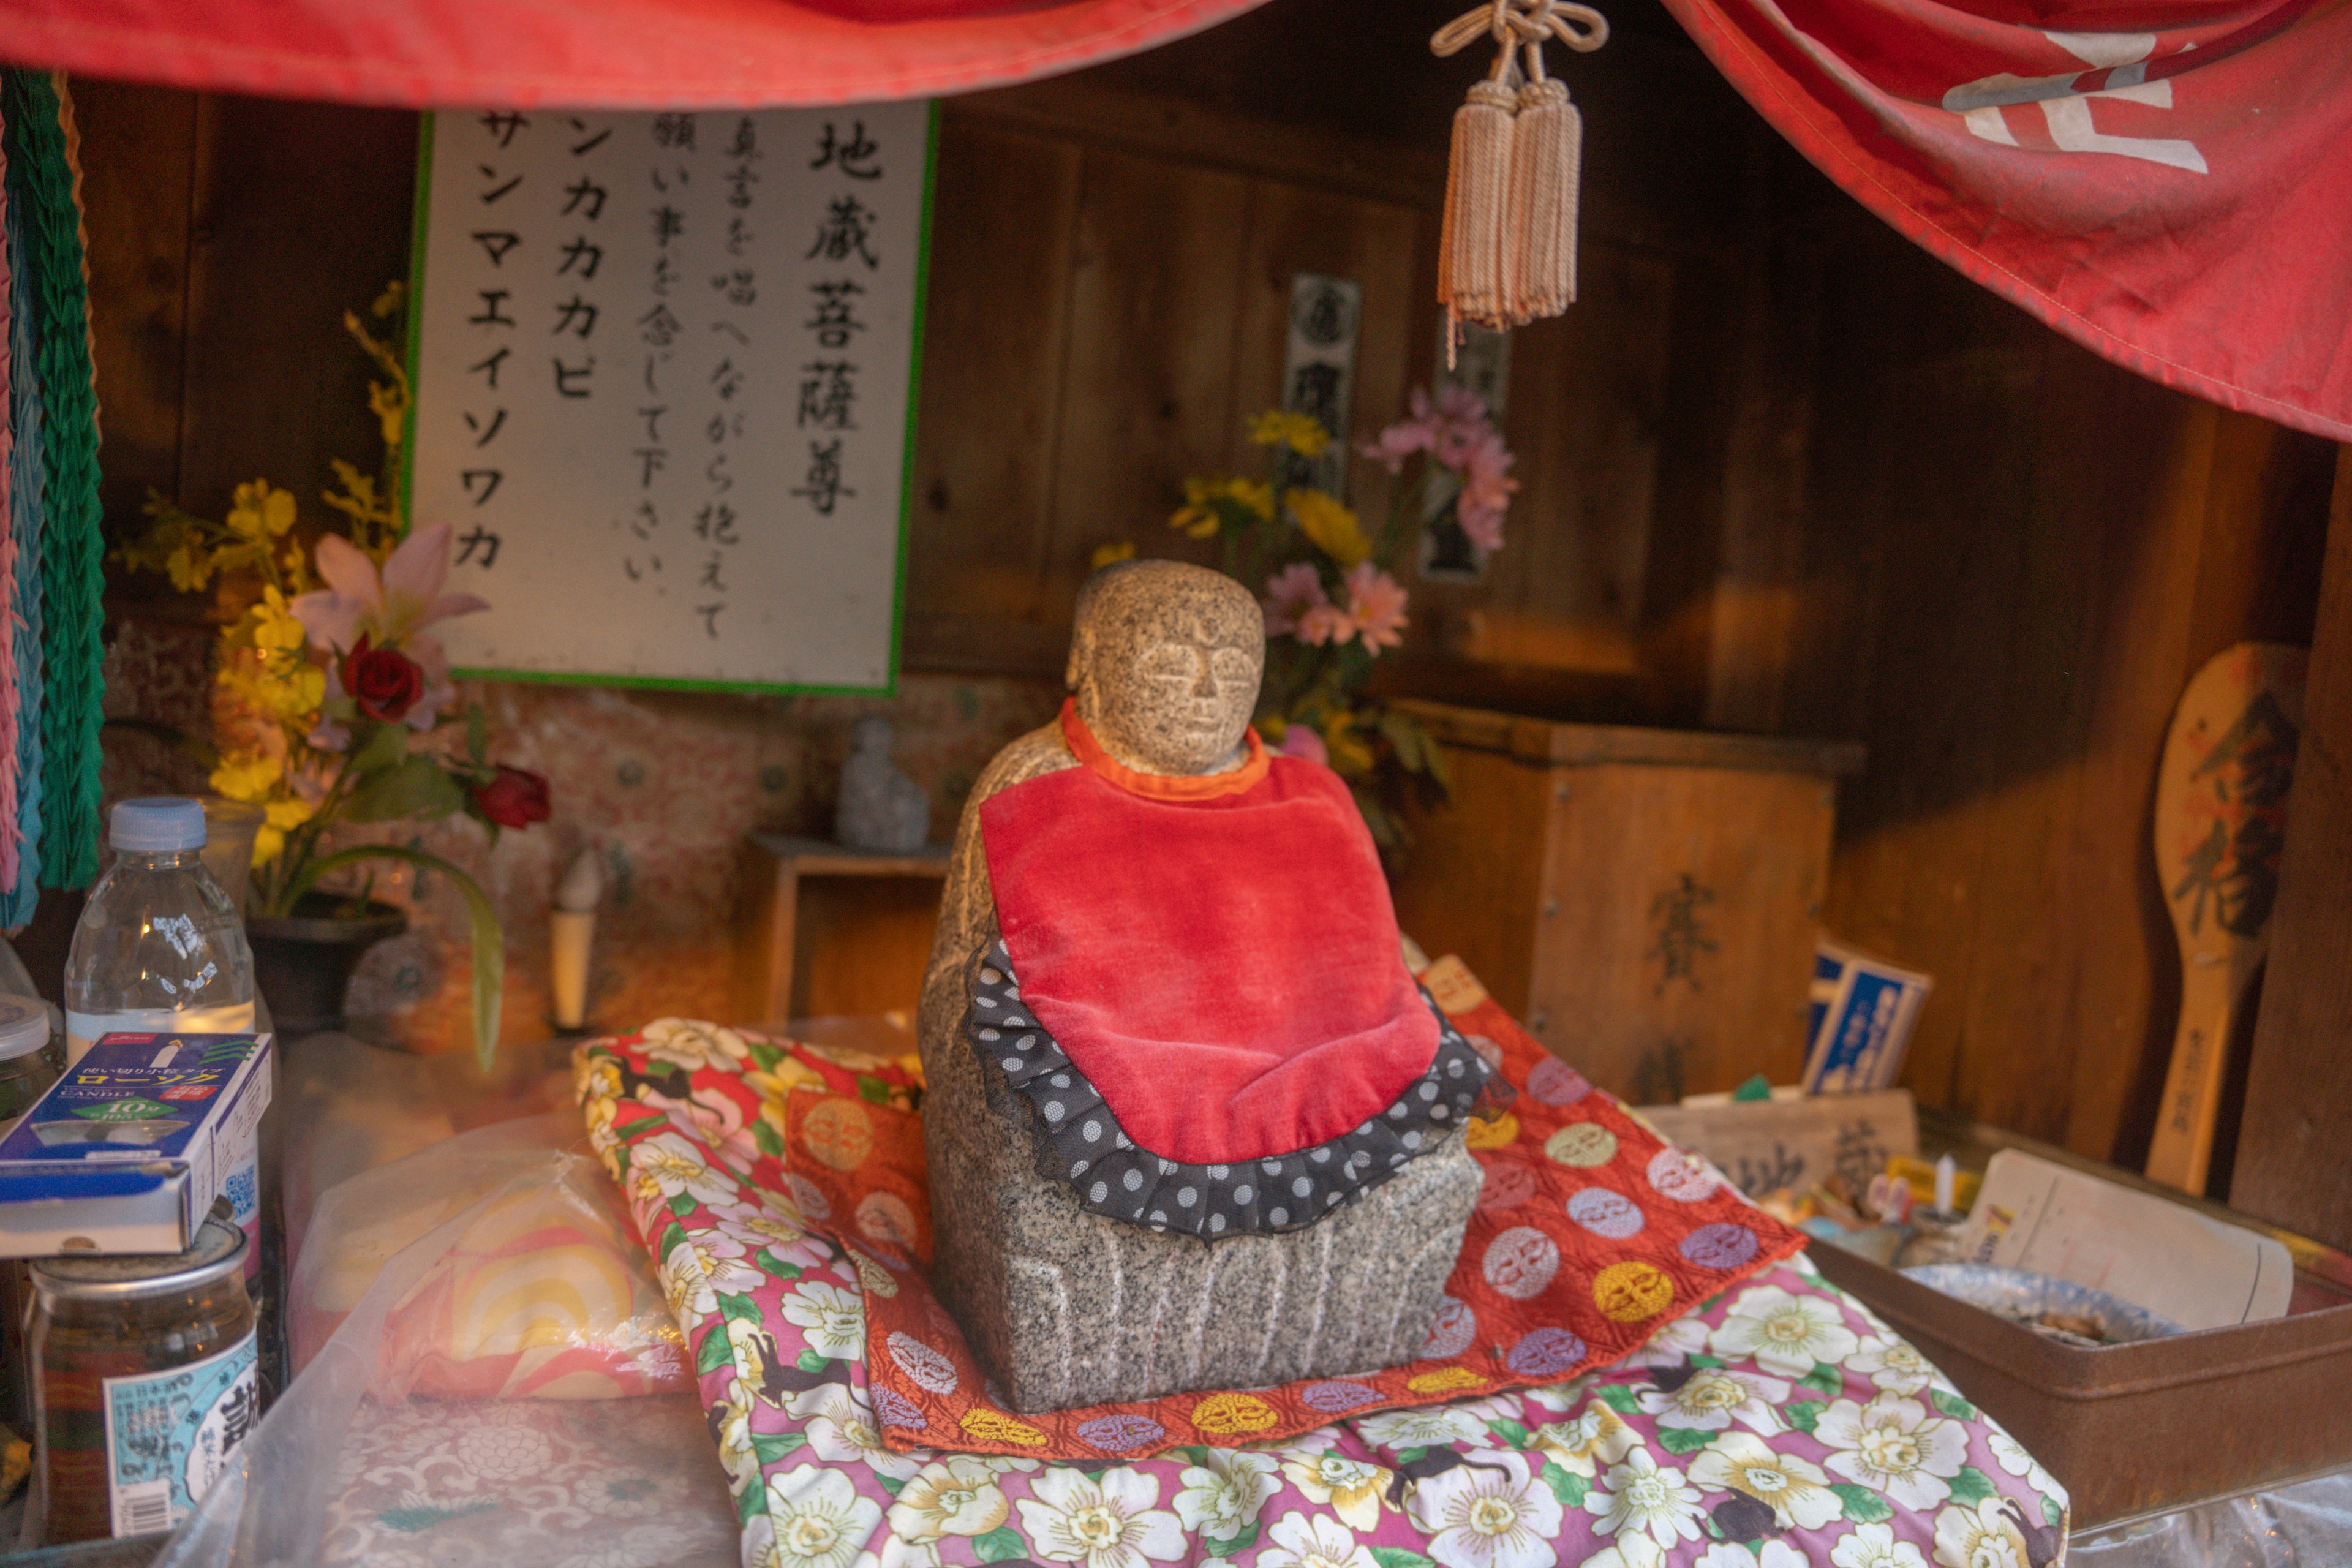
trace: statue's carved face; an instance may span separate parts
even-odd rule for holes
[[[1126,569],[1095,588],[1074,635],[1069,678],[1076,690],[1079,716],[1110,753],[1128,765],[1166,775],[1202,774],[1220,770],[1236,758],[1257,699],[1265,652],[1262,612],[1244,588],[1223,575],[1183,563],[1154,562]]]

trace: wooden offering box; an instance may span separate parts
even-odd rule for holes
[[[1858,744],[1542,721],[1410,700],[1398,702],[1441,742],[1454,784],[1451,802],[1410,818],[1417,840],[1395,894],[1402,928],[1432,954],[1455,952],[1536,1036],[1600,1086],[1643,1104],[1733,1087],[1754,1072],[1790,1084],[1801,1070],[1813,944],[1829,867],[1836,777],[1860,770],[1864,753]]]
[[[903,1012],[910,1018],[918,1004],[935,927],[950,847],[936,843],[905,855],[862,850],[826,841],[756,833],[744,841],[739,858],[739,912],[731,1021],[745,1025],[781,1024],[792,1018]]]

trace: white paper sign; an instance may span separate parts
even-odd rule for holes
[[[2107,1292],[2192,1331],[2276,1318],[2285,1314],[2293,1288],[2293,1264],[2284,1246],[2272,1237],[2217,1220],[2180,1204],[2093,1177],[2021,1152],[2005,1149],[1993,1155],[1962,1239],[1966,1255],[1978,1260],[2055,1277]]]
[[[928,218],[932,108],[919,102],[814,110],[647,114],[445,111],[428,118],[420,205],[410,517],[454,528],[452,589],[479,593],[493,607],[440,628],[455,664],[470,671],[554,679],[796,689],[886,690],[895,677],[907,464]]]

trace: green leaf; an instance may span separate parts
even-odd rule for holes
[[[894,1499],[899,1494],[906,1483],[905,1479],[894,1478],[887,1474],[876,1473],[874,1478]]]
[[[1820,1402],[1804,1401],[1792,1403],[1780,1408],[1780,1414],[1791,1428],[1811,1435],[1814,1433],[1819,1419],[1827,1405]]]
[[[987,1563],[1027,1557],[1026,1542],[1017,1531],[1007,1524],[972,1538],[972,1548],[977,1563]]]
[[[1721,1359],[1703,1353],[1691,1353],[1686,1358],[1688,1364],[1695,1368],[1710,1369],[1720,1369],[1726,1364]]]
[[[1963,1421],[1973,1421],[1979,1415],[1977,1407],[1957,1394],[1944,1389],[1937,1388],[1930,1390],[1930,1399],[1935,1407],[1944,1415]]]
[[[786,1262],[775,1255],[772,1249],[763,1248],[753,1255],[752,1262],[764,1271],[780,1279],[788,1281],[797,1279],[804,1271],[800,1266]]]
[[[1982,1471],[1972,1466],[1964,1466],[1949,1483],[1952,1501],[1964,1507],[1972,1508],[1984,1500],[1996,1495],[1997,1488]]]
[[[1380,1568],[1436,1568],[1433,1560],[1419,1552],[1402,1547],[1373,1545],[1367,1550]]]
[[[761,1311],[751,1295],[720,1294],[717,1297],[722,1319],[748,1322],[757,1325],[761,1321]]]
[[[2045,1520],[2050,1526],[2062,1529],[2067,1524],[2067,1510],[2055,1500],[2044,1495],[2040,1500]]]
[[[664,1223],[660,1236],[661,1256],[665,1258],[678,1247],[686,1243],[686,1236],[683,1228],[674,1221]]]
[[[1260,1524],[1254,1520],[1236,1536],[1226,1540],[1204,1539],[1204,1545],[1213,1557],[1233,1558],[1255,1545],[1259,1537]]]
[[[772,1071],[785,1053],[779,1047],[760,1037],[746,1036],[744,1041],[755,1064],[763,1071]]]
[[[1818,1362],[1812,1370],[1799,1380],[1801,1386],[1816,1390],[1829,1399],[1840,1397],[1844,1391],[1845,1382],[1843,1371],[1838,1364],[1826,1362]]]
[[[1409,1466],[1417,1462],[1430,1451],[1428,1446],[1411,1446],[1395,1450],[1399,1466]]]
[[[294,878],[285,896],[287,906],[330,871],[371,858],[389,858],[446,876],[465,899],[469,911],[472,944],[472,1010],[477,1059],[486,1072],[495,1055],[499,1034],[505,960],[502,931],[496,911],[479,884],[463,870],[436,856],[402,846],[362,845],[314,859]]]
[[[1625,1385],[1615,1384],[1601,1384],[1594,1391],[1602,1401],[1621,1415],[1639,1414],[1638,1401],[1633,1391]]]
[[[467,751],[469,757],[477,765],[487,764],[488,722],[485,710],[478,702],[468,706],[466,712]]]
[[[781,1461],[806,1444],[807,1439],[804,1434],[795,1432],[778,1434],[751,1433],[750,1441],[757,1458],[762,1466]]]
[[[1529,1433],[1525,1426],[1507,1417],[1487,1422],[1490,1431],[1514,1448],[1526,1448],[1529,1442]]]
[[[701,1341],[697,1355],[697,1372],[698,1375],[730,1366],[732,1362],[732,1346],[722,1321],[713,1325]]]
[[[796,1365],[802,1372],[814,1373],[824,1372],[830,1364],[830,1359],[820,1355],[812,1349],[803,1348],[796,1359]]]
[[[1657,1429],[1660,1445],[1672,1454],[1682,1456],[1697,1452],[1714,1440],[1716,1434],[1705,1430],[1661,1425]]]
[[[1857,1523],[1881,1522],[1892,1517],[1895,1510],[1887,1500],[1868,1488],[1850,1483],[1835,1483],[1830,1489],[1841,1500],[1844,1515],[1848,1520]]]
[[[682,1192],[672,1196],[667,1204],[670,1213],[682,1221],[692,1216],[698,1205],[690,1194]]]
[[[870,1075],[860,1074],[856,1079],[858,1096],[864,1102],[886,1105],[889,1102],[890,1093],[889,1086],[883,1080]]]
[[[781,1135],[763,1117],[752,1121],[752,1132],[755,1143],[763,1152],[772,1157],[782,1158],[786,1149]]]
[[[746,1528],[765,1510],[766,1489],[755,1476],[736,1497],[740,1525]]]
[[[384,769],[399,764],[407,755],[404,726],[397,724],[379,724],[362,745],[350,756],[346,768],[354,777],[364,780]]]
[[[1547,1463],[1541,1477],[1565,1509],[1580,1508],[1591,1487],[1587,1479],[1556,1464]]]
[[[395,821],[414,817],[438,819],[464,806],[466,795],[433,758],[411,754],[373,774],[365,775],[345,802],[341,814],[348,820],[365,823]]]

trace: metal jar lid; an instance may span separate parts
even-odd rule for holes
[[[30,1260],[29,1272],[37,1293],[57,1300],[119,1302],[194,1290],[241,1273],[247,1237],[239,1227],[216,1218],[205,1219],[192,1247],[178,1254],[68,1255]]]

